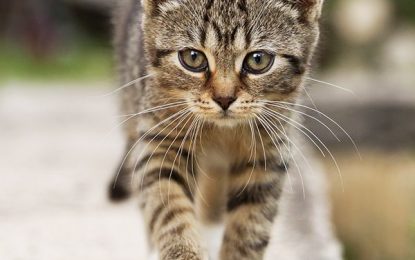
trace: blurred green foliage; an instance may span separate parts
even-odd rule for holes
[[[47,57],[37,58],[28,49],[12,41],[4,41],[0,36],[0,82],[12,79],[30,80],[35,79],[81,79],[111,77],[112,73],[112,50],[110,44],[110,35],[111,27],[107,21],[96,27],[96,21],[109,20],[108,16],[104,18],[91,16],[91,13],[75,16],[62,15],[62,11],[58,14],[71,19],[55,19],[56,27],[73,28],[72,33],[71,43],[62,46],[61,42],[53,52],[49,53]],[[367,62],[367,67],[376,68],[376,58],[383,39],[368,46],[351,46],[337,35],[336,30],[333,25],[333,21],[330,17],[339,2],[349,0],[330,0],[325,2],[325,16],[323,20],[323,30],[320,50],[324,50],[324,54],[317,55],[319,64],[322,69],[330,68],[343,61],[343,55],[356,54]],[[402,23],[410,23],[415,24],[415,0],[394,0],[392,3],[394,7],[395,17],[392,28]],[[65,5],[55,4],[57,9],[63,10]],[[89,26],[92,28],[88,31],[84,28]],[[72,36],[76,37],[73,41]]]
[[[25,49],[11,42],[4,42],[0,44],[0,83],[12,79],[35,80],[41,80],[45,79],[52,80],[68,80],[91,79],[108,79],[112,71],[112,57],[110,45],[90,40],[80,40],[70,47],[59,47],[60,49],[56,50],[46,57],[39,58],[30,53]]]
[[[393,0],[393,1],[396,6],[397,16],[399,19],[403,19],[413,23],[415,23],[415,1],[413,0]]]

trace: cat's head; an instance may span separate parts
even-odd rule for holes
[[[233,126],[241,122],[246,122],[262,112],[268,101],[294,101],[299,95],[310,60],[318,38],[318,24],[323,0],[142,0],[145,11],[144,25],[146,58],[149,62],[147,71],[154,76],[152,88],[167,97],[185,99],[195,114],[219,125]]]

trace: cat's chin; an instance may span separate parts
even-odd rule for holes
[[[225,128],[235,128],[246,122],[246,120],[236,118],[228,117],[221,117],[219,118],[211,119],[210,121],[215,125],[218,127]]]
[[[244,125],[248,124],[250,118],[245,115],[242,115],[234,113],[217,113],[219,114],[215,114],[203,115],[203,116],[206,120],[208,122],[217,127],[222,128],[234,128],[242,126],[240,125]]]

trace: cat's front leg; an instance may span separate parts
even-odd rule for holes
[[[137,167],[138,175],[143,180],[140,187],[141,193],[141,207],[144,215],[144,219],[148,229],[149,236],[161,260],[203,260],[207,259],[201,245],[196,223],[195,208],[193,201],[192,188],[193,184],[188,182],[194,178],[185,174],[191,174],[183,167],[178,167],[178,160],[181,159],[181,166],[186,164],[188,152],[179,153],[182,155],[186,153],[186,158],[177,158],[177,149],[164,150],[160,148],[156,151],[149,149],[148,154],[143,156]],[[168,147],[170,143],[166,146],[161,144],[162,147]]]
[[[282,186],[284,179],[285,171],[277,167],[268,167],[271,169],[265,170],[253,169],[249,168],[234,174],[234,180],[230,182],[227,207],[226,227],[223,244],[221,250],[221,260],[259,260],[263,259],[265,251],[269,243],[272,226],[275,217],[277,213],[278,203],[282,190]]]

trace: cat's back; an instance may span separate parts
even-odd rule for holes
[[[142,21],[142,14],[140,1],[132,0],[125,1],[120,1],[114,9],[113,15],[114,31],[114,40],[116,60],[120,75],[120,79],[121,83],[127,83],[135,77],[140,76],[144,69],[144,59],[143,61],[144,54],[142,40],[142,31],[141,27]]]
[[[118,85],[122,87],[120,107],[122,114],[133,114],[138,112],[141,108],[141,100],[144,95],[145,84],[145,80],[137,81],[141,77],[145,76],[145,63],[143,42],[141,1],[133,0],[118,1],[113,12],[113,27],[115,58],[118,77]],[[134,135],[137,124],[137,118],[133,118],[124,124],[128,135]]]

